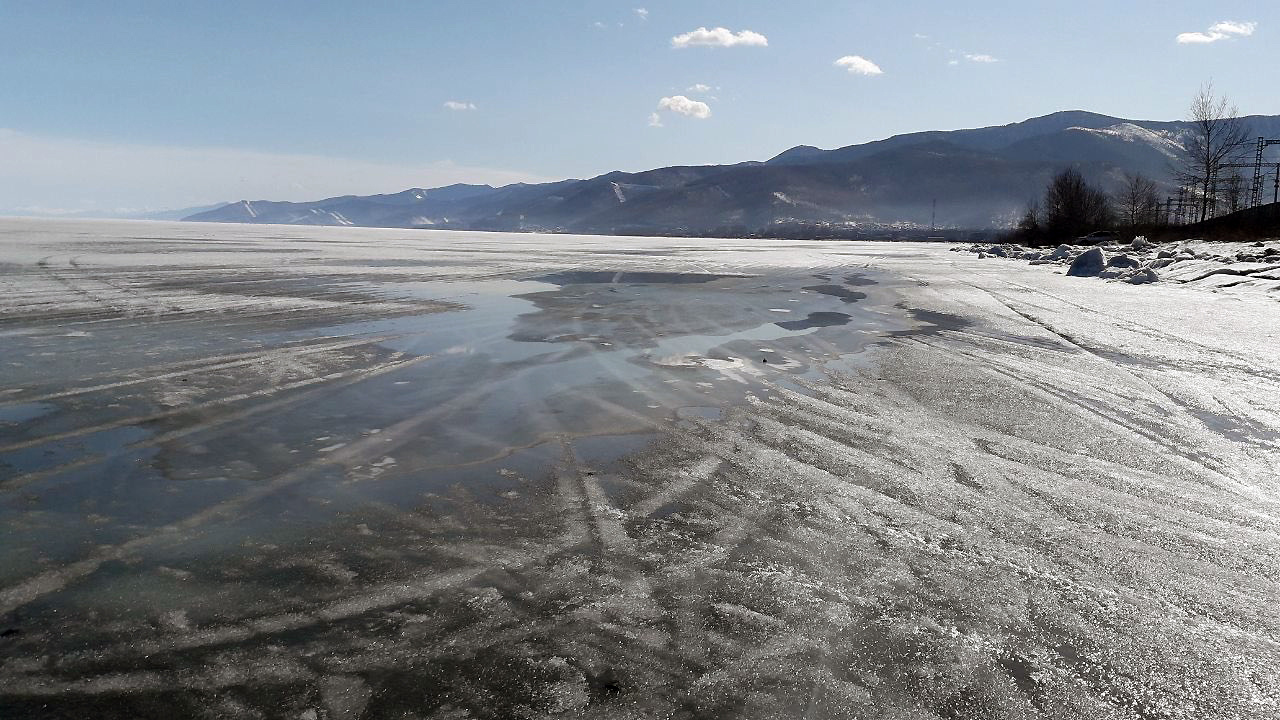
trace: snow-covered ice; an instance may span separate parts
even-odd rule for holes
[[[582,717],[1259,718],[1280,716],[1280,305],[1265,286],[1180,279],[1178,265],[1220,257],[1193,243],[1181,260],[1138,248],[1139,270],[1165,259],[1158,282],[1142,285],[1062,275],[1068,252],[1042,264],[980,257],[938,245],[522,235],[338,228],[0,220],[0,613],[0,713],[6,717],[149,715],[239,717]],[[840,314],[841,324],[794,322]]]

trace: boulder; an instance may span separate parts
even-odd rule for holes
[[[1002,257],[1006,257],[1006,252],[1004,248],[998,245],[994,245],[987,248],[986,253],[988,255]]]
[[[1049,256],[1050,259],[1058,260],[1059,259],[1064,259],[1070,256],[1073,250],[1070,245],[1060,244],[1052,252]]]
[[[1139,262],[1130,256],[1122,254],[1111,257],[1107,263],[1107,267],[1112,268],[1131,268],[1139,266]]]
[[[1149,268],[1136,270],[1125,278],[1125,282],[1132,284],[1144,284],[1156,282],[1159,278],[1158,274],[1152,269]]]
[[[1101,248],[1094,247],[1083,252],[1073,260],[1066,275],[1079,277],[1098,276],[1106,266],[1106,258]]]
[[[1169,249],[1164,249],[1157,252],[1157,257],[1161,259],[1171,259],[1176,257],[1177,253],[1176,251]]]
[[[1148,247],[1150,244],[1145,236],[1140,235],[1133,238],[1130,246],[1135,250],[1142,250]]]

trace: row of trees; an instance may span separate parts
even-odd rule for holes
[[[1046,187],[1042,201],[1033,199],[1018,225],[1016,234],[1021,242],[1032,244],[1049,243],[1081,236],[1095,230],[1124,226],[1131,229],[1158,224],[1163,218],[1157,183],[1139,174],[1128,174],[1120,191],[1111,195],[1088,183],[1078,169],[1068,168],[1056,174]]]

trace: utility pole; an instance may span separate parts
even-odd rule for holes
[[[1263,170],[1263,157],[1266,148],[1271,145],[1280,145],[1280,138],[1269,139],[1264,137],[1258,137],[1257,142],[1254,163],[1254,174],[1251,191],[1250,207],[1255,207],[1262,204],[1265,174]]]

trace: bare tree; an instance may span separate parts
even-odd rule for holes
[[[1040,205],[1038,199],[1032,198],[1027,204],[1024,213],[1017,226],[1019,230],[1031,232],[1038,232],[1040,228]]]
[[[1078,170],[1071,168],[1059,172],[1050,182],[1046,190],[1043,206],[1043,226],[1051,237],[1063,237],[1078,236],[1093,230],[1108,227],[1112,220],[1112,212],[1109,199],[1104,192],[1089,185]]]
[[[1217,177],[1222,165],[1236,159],[1245,148],[1249,137],[1249,130],[1239,115],[1238,107],[1230,104],[1225,96],[1220,98],[1215,95],[1212,82],[1204,84],[1194,97],[1190,106],[1188,119],[1192,126],[1191,136],[1186,145],[1186,161],[1182,175],[1197,191],[1200,196],[1199,220],[1206,220],[1217,195]]]
[[[1117,204],[1123,221],[1131,228],[1141,225],[1155,224],[1158,218],[1160,202],[1156,183],[1143,175],[1126,173],[1124,185],[1117,196]]]
[[[1023,214],[1015,228],[1014,237],[1020,242],[1030,245],[1039,245],[1043,239],[1043,229],[1040,222],[1040,205],[1038,199],[1033,198],[1028,201]]]

